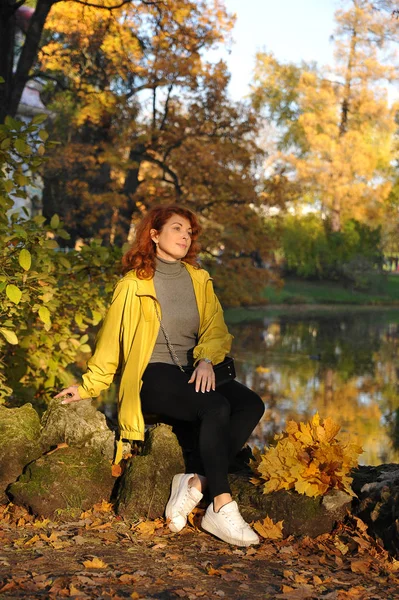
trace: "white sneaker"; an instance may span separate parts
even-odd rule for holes
[[[187,522],[187,518],[190,513],[199,503],[203,496],[201,492],[194,487],[188,485],[189,481],[195,474],[186,474],[178,474],[173,477],[172,484],[171,494],[165,510],[165,517],[170,520],[168,524],[171,532],[178,532],[183,529]]]
[[[222,507],[218,512],[214,512],[213,503],[209,505],[203,518],[201,525],[203,529],[228,543],[240,546],[249,546],[260,542],[258,535],[252,529],[243,519],[239,511],[236,501],[231,501]]]

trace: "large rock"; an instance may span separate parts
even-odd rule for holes
[[[182,450],[170,425],[161,424],[153,427],[148,431],[142,454],[130,459],[119,483],[116,499],[116,509],[118,514],[128,519],[135,520],[142,517],[152,519],[162,516],[170,493],[170,487],[173,476],[178,473],[184,472],[185,468]]]
[[[375,467],[369,466],[361,466],[353,472],[354,479],[352,487],[359,498],[353,502],[352,512],[363,520],[368,526],[368,532],[374,537],[393,555],[399,556],[399,464],[383,464]]]
[[[49,448],[56,446],[61,443],[67,443],[68,445],[82,448],[87,447],[94,448],[98,450],[108,458],[112,459],[114,452],[115,437],[113,432],[108,428],[104,414],[98,411],[90,400],[84,400],[79,402],[63,405],[59,399],[53,399],[50,403],[41,420],[42,427],[41,442],[44,447]]]
[[[334,490],[325,495],[314,498],[299,494],[294,491],[280,491],[267,494],[263,494],[263,486],[254,486],[249,480],[250,474],[229,475],[233,496],[237,501],[244,519],[250,522],[264,519],[267,514],[275,522],[283,520],[283,531],[284,537],[291,535],[305,535],[314,537],[331,531],[336,523],[344,519],[351,504],[352,497],[345,493],[338,490]]]
[[[343,519],[346,515],[352,499],[349,495],[338,491],[331,492],[325,496],[317,498],[311,498],[292,492],[283,491],[265,495],[260,487],[254,486],[249,480],[252,474],[248,467],[243,463],[234,465],[238,472],[229,476],[234,498],[237,500],[244,518],[249,522],[270,517],[275,521],[284,520],[283,529],[284,535],[308,535],[313,537],[332,530],[336,522]],[[185,471],[182,450],[170,426],[158,425],[150,430],[142,455],[131,458],[117,488],[116,512],[124,517],[133,520],[140,518],[157,518],[163,515],[170,492],[171,480],[176,473]],[[248,452],[243,452],[242,459],[249,458]],[[204,505],[210,500],[204,497]]]
[[[10,486],[9,492],[15,504],[22,505],[31,510],[34,514],[52,518],[63,517],[75,517],[83,510],[87,510],[95,503],[110,499],[115,481],[111,474],[111,466],[110,462],[99,449],[87,448],[62,447],[45,455],[28,465],[18,481]]]
[[[9,484],[15,481],[22,472],[24,466],[41,455],[42,449],[39,442],[40,430],[40,420],[38,414],[33,408],[31,404],[26,404],[19,408],[7,408],[0,405],[0,504],[6,503],[9,499],[6,494],[6,489]]]

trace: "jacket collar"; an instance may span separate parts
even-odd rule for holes
[[[149,279],[139,279],[136,275],[134,271],[130,271],[124,276],[129,279],[134,279],[137,285],[136,296],[151,296],[156,298],[156,294],[155,289],[153,278]],[[199,283],[204,282],[204,278],[201,274],[199,269],[197,269],[191,265],[182,261],[192,279]]]

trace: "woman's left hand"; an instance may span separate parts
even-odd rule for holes
[[[214,391],[216,386],[215,385],[215,375],[212,364],[204,361],[200,361],[193,373],[188,383],[192,383],[195,382],[195,391],[198,392],[200,391],[204,393],[207,391],[208,393],[211,389]]]

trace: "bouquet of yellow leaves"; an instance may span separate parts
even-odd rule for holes
[[[352,468],[358,465],[358,456],[364,451],[361,447],[352,443],[344,443],[335,438],[341,428],[330,418],[321,421],[317,412],[308,424],[289,421],[285,431],[275,436],[276,445],[265,449],[263,454],[258,450],[255,454],[255,459],[251,465],[256,475],[250,482],[260,486],[264,482],[264,494],[282,489],[286,490],[293,489],[299,493],[312,497],[322,495],[333,489],[343,490],[351,496],[355,495],[351,488],[352,479],[348,474]]]

